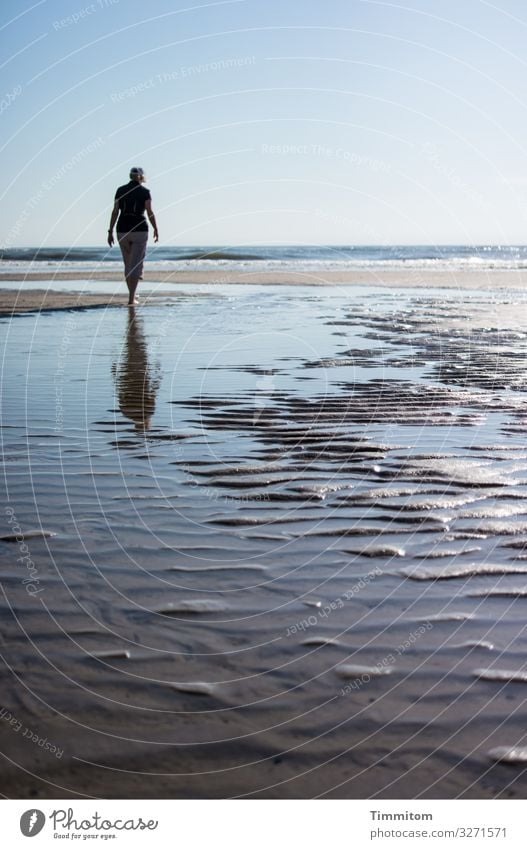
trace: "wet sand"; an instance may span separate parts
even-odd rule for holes
[[[326,271],[322,274],[311,272],[281,272],[190,271],[176,272],[146,271],[138,292],[143,306],[155,303],[155,299],[164,297],[163,288],[165,284],[180,285],[187,289],[198,286],[252,285],[263,286],[327,286],[336,287],[365,286],[412,289],[441,289],[495,291],[527,289],[527,271],[491,271],[438,272],[418,270],[402,273],[398,271],[376,271]],[[121,271],[79,272],[69,271],[50,273],[49,272],[7,273],[0,275],[0,315],[15,315],[38,310],[75,309],[126,305],[128,299]],[[123,292],[97,292],[98,283],[106,283],[110,281],[122,283]],[[46,289],[33,284],[47,282]],[[2,282],[10,284],[10,289],[2,288]],[[71,283],[71,291],[64,290],[67,283]]]
[[[57,310],[74,310],[115,306],[126,306],[128,299],[127,292],[116,294],[79,291],[58,291],[51,288],[47,289],[29,288],[24,287],[20,289],[2,289],[0,279],[0,315],[12,316],[29,312]],[[149,292],[146,296],[142,296],[142,306],[155,303],[157,299],[165,297],[162,292]],[[68,278],[73,288],[75,287],[75,281]]]
[[[461,292],[404,287],[190,286],[139,309],[60,310],[4,318],[3,458],[6,470],[7,506],[0,535],[2,694],[0,749],[4,755],[0,789],[7,797],[342,798],[525,798],[525,747],[527,555],[527,294],[512,285],[500,291],[497,285]]]
[[[243,284],[277,286],[379,286],[411,288],[498,289],[527,289],[527,270],[482,271],[478,270],[448,271],[433,271],[410,268],[406,271],[372,269],[344,271],[339,270],[311,271],[293,271],[288,269],[267,271],[230,271],[220,268],[216,270],[178,271],[145,270],[143,283],[170,283],[199,285],[228,284]],[[24,284],[21,288],[26,289],[30,283],[44,281],[53,289],[53,281],[123,281],[122,270],[80,271],[68,270],[53,272],[4,272],[0,277],[0,289],[2,280],[17,281]]]
[[[64,309],[74,309],[115,305],[125,305],[127,301],[126,295],[86,294],[71,292],[58,292],[51,289],[25,289],[18,291],[9,290],[0,288],[0,315],[15,315],[23,313],[38,311]]]

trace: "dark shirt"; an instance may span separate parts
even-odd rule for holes
[[[127,184],[119,187],[116,192],[115,199],[119,201],[119,205],[120,213],[116,228],[118,233],[124,233],[134,231],[148,231],[148,225],[145,216],[145,202],[151,198],[150,191],[141,185],[138,181],[132,180]]]

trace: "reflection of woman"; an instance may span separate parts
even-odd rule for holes
[[[128,325],[126,338],[121,359],[113,368],[118,396],[119,407],[123,415],[134,422],[137,431],[144,431],[150,428],[151,419],[154,413],[157,393],[160,383],[160,379],[158,369],[156,376],[152,375],[148,360],[147,346],[142,326],[135,310],[129,310]]]
[[[130,182],[118,188],[115,197],[108,234],[108,243],[110,247],[114,244],[113,229],[117,220],[117,236],[124,262],[126,280],[129,292],[128,306],[138,305],[135,294],[139,280],[142,279],[144,260],[148,237],[148,226],[145,216],[145,209],[154,232],[154,241],[158,242],[158,233],[156,220],[151,205],[151,192],[142,185],[145,179],[143,168],[135,167],[130,170]]]

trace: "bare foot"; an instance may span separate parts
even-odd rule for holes
[[[136,306],[140,303],[138,299],[134,299],[133,301],[129,301],[128,304],[129,308],[131,306]]]

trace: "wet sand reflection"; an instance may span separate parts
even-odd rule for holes
[[[136,431],[143,432],[150,429],[153,416],[155,411],[156,399],[161,380],[159,363],[149,364],[148,347],[144,332],[143,322],[135,309],[129,308],[128,313],[127,331],[119,361],[113,365],[112,370],[115,380],[119,407],[123,415],[134,423]]]

